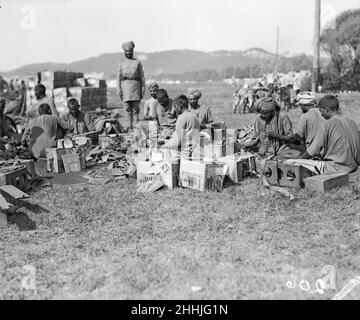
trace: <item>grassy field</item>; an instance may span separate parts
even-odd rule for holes
[[[202,193],[184,189],[166,190],[148,195],[136,194],[136,181],[130,180],[110,183],[104,186],[84,184],[64,185],[56,184],[33,193],[31,199],[20,209],[36,221],[38,227],[36,231],[19,232],[14,224],[0,233],[0,299],[330,299],[356,276],[360,275],[360,195],[350,188],[337,189],[323,195],[301,190],[292,190],[296,200],[290,201],[280,194],[264,189],[259,179],[247,179],[239,185],[228,187],[221,193],[208,192]],[[225,120],[229,127],[239,128],[252,122],[255,115],[233,115],[231,110],[232,98],[232,87],[203,85],[203,102],[211,106],[216,120]],[[315,281],[323,276],[320,271],[328,264],[336,269],[336,289],[326,290],[324,294],[315,293]],[[360,124],[360,100],[358,95],[340,97],[344,113]],[[21,287],[23,277],[30,275],[23,267],[29,264],[35,268],[36,290],[26,290]],[[172,96],[185,92],[187,87],[165,87]],[[345,299],[360,299],[360,286],[347,295]],[[299,289],[299,282],[304,279],[310,283],[310,292]],[[300,115],[300,110],[291,110],[290,115],[295,125]],[[295,288],[288,288],[287,281],[298,283]],[[116,96],[110,96],[110,104],[116,105]]]

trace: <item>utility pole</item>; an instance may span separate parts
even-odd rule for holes
[[[318,92],[319,81],[320,69],[320,40],[321,18],[321,0],[315,0],[315,9],[314,42],[313,64],[313,69],[312,90],[314,92]]]
[[[275,77],[277,77],[278,70],[279,54],[279,36],[280,28],[278,25],[277,29],[277,33],[276,48],[276,53],[275,70]]]

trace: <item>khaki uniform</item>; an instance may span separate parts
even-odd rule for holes
[[[118,76],[119,92],[122,96],[122,100],[124,104],[125,110],[128,116],[129,128],[133,129],[133,115],[135,115],[135,122],[137,123],[139,119],[140,107],[140,102],[143,97],[143,93],[145,90],[145,79],[142,65],[140,61],[134,58],[130,59],[125,58],[120,62],[119,67]]]

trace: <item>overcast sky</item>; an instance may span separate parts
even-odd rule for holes
[[[313,33],[315,0],[85,0],[30,0],[26,1],[16,0],[0,0],[0,32],[1,36],[0,59],[0,70],[7,71],[29,63],[44,62],[71,62],[105,53],[121,51],[122,41],[133,40],[136,45],[135,51],[151,52],[175,49],[189,49],[209,51],[216,50],[243,50],[253,47],[260,47],[272,52],[276,52],[276,28],[280,26],[280,52],[288,52],[294,53],[305,52],[311,55]],[[323,24],[337,14],[346,9],[360,7],[360,0],[322,0]]]

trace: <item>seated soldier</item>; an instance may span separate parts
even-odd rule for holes
[[[262,98],[257,103],[257,109],[260,114],[254,123],[254,132],[251,143],[244,148],[255,150],[257,145],[260,145],[258,151],[259,156],[263,157],[269,160],[274,159],[282,160],[296,157],[301,154],[301,150],[296,150],[296,146],[292,145],[296,142],[293,136],[292,123],[289,117],[286,113],[280,112],[280,106],[271,98]]]
[[[210,108],[203,104],[201,106],[199,103],[199,99],[201,98],[202,94],[200,90],[196,90],[192,92],[191,92],[189,96],[189,106],[190,104],[189,110],[195,115],[198,120],[200,124],[200,128],[202,129],[206,129],[208,124],[213,123],[214,119],[210,110]]]
[[[346,118],[339,110],[339,101],[334,95],[325,95],[319,102],[319,110],[322,116],[325,120],[322,124],[310,146],[307,147],[306,152],[299,156],[298,159],[292,159],[285,162],[287,163],[301,165],[310,170],[316,174],[349,173],[356,171],[360,164],[360,136],[359,129],[353,120]],[[320,161],[310,160],[314,157],[320,157]]]
[[[176,128],[170,140],[166,141],[158,141],[158,145],[163,145],[163,148],[173,149],[182,151],[184,157],[192,157],[194,152],[199,149],[200,135],[200,126],[199,122],[195,116],[188,108],[188,98],[184,95],[180,95],[174,99],[173,104],[175,111],[177,115]]]
[[[46,148],[57,147],[57,138],[58,128],[61,127],[64,131],[69,132],[73,130],[73,126],[69,124],[61,119],[57,116],[51,114],[51,110],[49,105],[45,104],[41,104],[38,109],[39,116],[31,120],[28,124],[25,130],[23,137],[23,143],[28,145],[29,150],[35,158],[42,158],[46,157]]]
[[[45,86],[41,84],[37,84],[35,87],[35,95],[37,100],[35,104],[32,106],[30,110],[27,110],[27,115],[31,118],[37,117],[39,115],[38,113],[38,109],[41,104],[47,104],[50,108],[52,116],[53,115],[58,116],[58,112],[56,111],[56,107],[54,102],[52,98],[47,96],[46,95],[46,90]]]
[[[303,113],[301,116],[295,131],[295,139],[297,139],[306,147],[310,146],[314,139],[321,125],[325,121],[317,107],[317,102],[314,93],[308,92],[303,92],[298,95],[296,101],[299,105]],[[305,150],[302,151],[305,152]]]
[[[177,120],[177,115],[173,107],[173,100],[169,98],[166,89],[159,89],[157,93],[157,99],[161,107],[159,110],[158,115],[159,128],[161,131],[161,137],[166,139],[171,137],[175,129],[175,125]]]
[[[156,95],[158,104],[156,105],[156,109],[157,121],[148,121],[146,122],[142,121],[137,124],[134,133],[134,142],[138,143],[139,146],[147,146],[147,139],[154,141],[158,139],[163,140],[170,139],[175,129],[175,125],[177,117],[176,113],[173,109],[173,100],[169,98],[166,89],[158,89]]]
[[[78,102],[75,98],[71,98],[68,102],[68,109],[70,110],[59,117],[70,125],[72,125],[74,129],[73,133],[76,134],[80,134],[93,131],[96,131],[95,125],[87,112],[80,111],[80,107]]]

